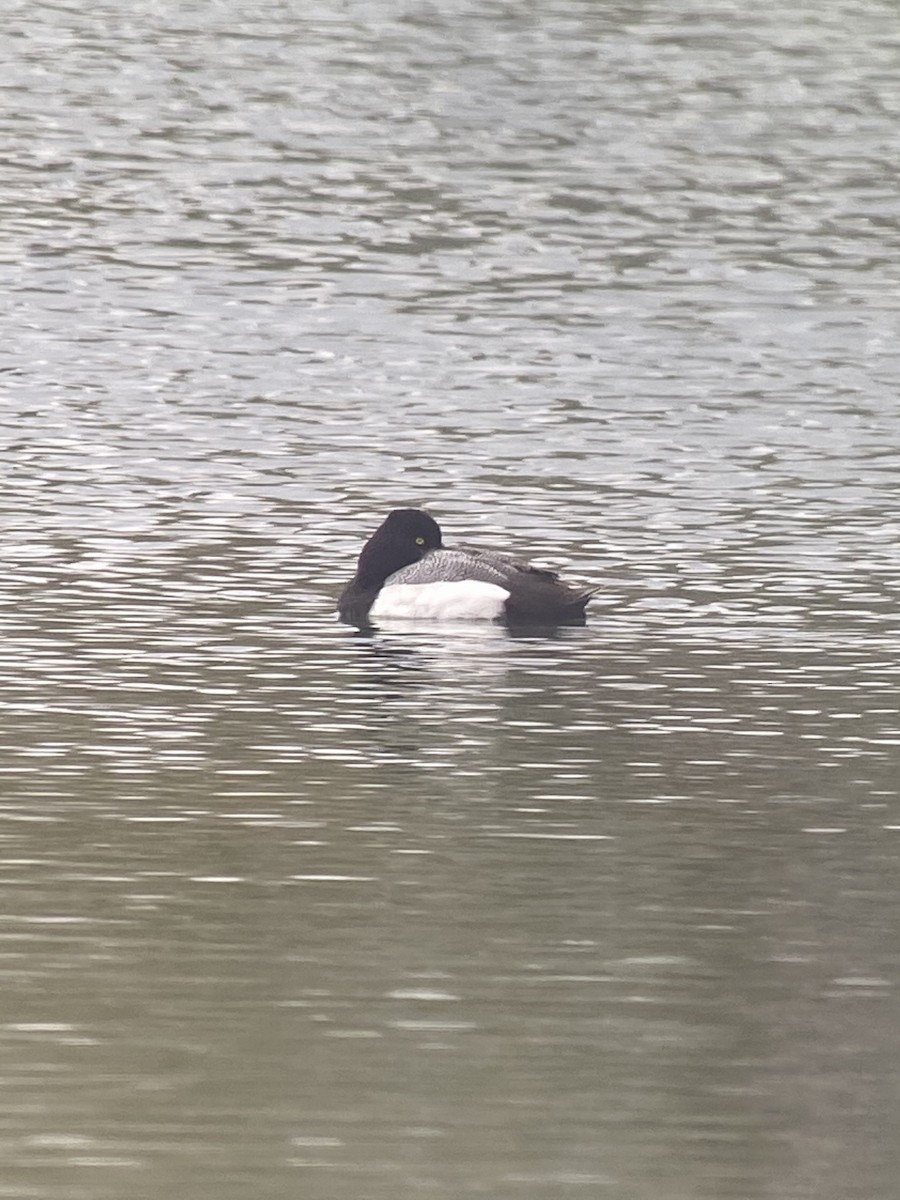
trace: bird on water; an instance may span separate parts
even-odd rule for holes
[[[502,553],[465,546],[444,547],[440,525],[424,510],[407,508],[391,511],[361,549],[355,575],[338,599],[338,614],[343,621],[364,628],[381,618],[407,618],[437,620],[480,620],[503,621],[510,625],[584,624],[586,606],[595,590],[565,584],[556,573]]]

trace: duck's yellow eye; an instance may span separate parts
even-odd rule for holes
[[[415,539],[417,545],[421,546],[425,544],[425,538],[420,536]]]

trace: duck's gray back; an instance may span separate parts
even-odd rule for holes
[[[390,576],[386,582],[387,586],[398,584],[425,584],[435,582],[457,582],[473,579],[506,587],[509,579],[523,567],[502,555],[460,548],[454,549],[445,548],[432,551],[422,559],[399,570]]]

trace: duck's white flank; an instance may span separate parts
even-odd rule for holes
[[[371,618],[405,618],[435,620],[495,620],[503,614],[504,604],[510,593],[499,585],[475,580],[459,581],[439,581],[423,584],[397,584],[384,586],[378,594],[370,610]]]

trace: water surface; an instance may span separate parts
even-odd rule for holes
[[[897,259],[897,8],[875,0],[818,5],[655,3],[405,4],[161,3],[147,6],[14,5],[4,23],[4,157],[0,188],[7,323],[2,356],[3,579],[0,583],[1,1196],[39,1200],[240,1200],[610,1196],[611,1200],[894,1200],[896,1188],[899,805]],[[536,556],[604,588],[588,627],[514,637],[501,628],[394,626],[365,637],[335,622],[332,604],[366,535],[394,504],[428,505],[448,536]]]

